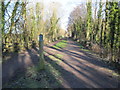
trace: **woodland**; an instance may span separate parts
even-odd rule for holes
[[[68,22],[66,30],[61,27],[62,20],[62,16],[63,12],[59,12],[60,8],[60,4],[58,2],[54,2],[50,3],[46,11],[46,6],[41,2],[35,2],[37,3],[27,1],[17,0],[16,1],[10,0],[2,0],[0,3],[0,23],[1,35],[0,42],[1,47],[0,47],[2,59],[2,78],[4,83],[8,83],[2,87],[13,88],[22,88],[20,87],[27,88],[57,88],[61,87],[68,88],[80,88],[82,87],[87,88],[92,87],[99,88],[103,87],[103,88],[107,87],[111,88],[112,87],[119,87],[120,85],[120,73],[120,2],[113,0],[99,0],[101,1],[88,0],[77,5],[71,12],[68,18]],[[39,36],[41,33],[43,36],[43,41],[41,45],[40,43]],[[40,70],[39,66],[45,67],[44,69]],[[11,75],[16,76],[14,79]],[[42,63],[40,62],[42,58]],[[18,74],[15,72],[18,71]]]

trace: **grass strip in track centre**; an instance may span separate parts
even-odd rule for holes
[[[57,49],[64,48],[67,46],[67,40],[63,40],[59,42],[53,46],[53,47]]]

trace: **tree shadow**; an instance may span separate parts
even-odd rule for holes
[[[61,83],[61,88],[67,87],[76,88],[82,88],[105,87],[112,87],[116,86],[116,82],[108,77],[104,77],[105,73],[101,72],[97,72],[97,70],[96,69],[89,66],[83,63],[79,60],[74,57],[76,57],[85,61],[86,61],[91,64],[101,67],[108,68],[107,66],[99,61],[95,60],[97,59],[91,56],[92,55],[87,55],[86,52],[80,51],[81,52],[85,54],[86,56],[81,55],[77,53],[67,50],[64,48],[58,49],[51,46],[45,46],[44,49],[51,48],[60,52],[62,52],[67,54],[73,57],[70,57],[70,62],[69,60],[65,60],[60,58],[55,55],[48,52],[45,53],[48,53],[48,57],[47,55],[45,55],[45,59],[47,63],[48,63],[57,70],[61,73],[61,76],[65,82]],[[28,49],[27,52],[23,52],[27,54],[14,54],[6,64],[5,62],[2,69],[3,75],[1,76],[3,76],[2,80],[4,84],[7,82],[13,82],[15,78],[16,79],[22,76],[26,75],[27,69],[27,67],[31,66],[35,66],[39,64],[39,58],[38,53],[39,55],[39,50],[36,48],[32,49]],[[59,64],[50,58],[49,57],[50,54],[56,58],[60,59],[65,66],[66,64],[66,68],[61,65],[63,64]],[[50,81],[46,82],[50,85],[51,85],[51,83],[55,82],[57,83],[58,81],[53,74],[54,73],[49,72],[49,74],[53,80],[54,81]],[[79,63],[78,65],[71,63],[69,63],[73,61],[75,61]],[[38,87],[40,85],[36,83],[36,87]],[[67,67],[71,69],[70,71],[66,69],[68,68]],[[38,73],[36,77],[39,77],[39,75]],[[38,80],[40,79],[38,79],[37,78],[37,82],[39,82]],[[32,80],[36,80],[36,79],[32,79]],[[63,85],[66,84],[67,86]],[[42,71],[41,74],[43,73]],[[35,73],[37,73],[36,71]],[[56,88],[58,88],[57,86]],[[27,64],[28,63],[30,64]],[[98,63],[100,64],[97,64]],[[97,77],[94,77],[95,76]],[[111,82],[113,83],[110,83]]]
[[[113,81],[108,77],[105,77],[105,73],[101,72],[97,72],[97,70],[95,70],[95,69],[85,65],[86,64],[82,65],[85,67],[83,67],[80,65],[74,65],[78,67],[77,68],[81,69],[79,70],[72,66],[72,63],[71,65],[67,62],[65,62],[67,61],[60,58],[58,58],[58,57],[54,55],[49,53],[49,55],[51,55],[55,57],[56,58],[60,59],[63,63],[67,65],[67,66],[72,68],[71,70],[73,69],[76,73],[77,71],[80,76],[81,74],[81,79],[78,75],[78,77],[75,77],[77,76],[69,71],[64,70],[66,69],[61,69],[59,68],[64,68],[55,63],[55,61],[51,60],[50,64],[51,62],[54,66],[56,68],[60,71],[63,75],[62,75],[65,81],[66,80],[69,84],[70,82],[70,86],[75,87],[75,86],[78,87],[85,87],[83,88],[92,87],[90,88],[95,87],[100,87],[98,88],[105,87],[112,87],[116,86],[115,83],[116,85],[116,81]],[[77,86],[71,83],[72,82],[68,79],[73,79],[74,76],[78,81],[81,81],[83,82],[79,82],[78,85],[83,85],[81,86]],[[87,79],[89,83],[85,83],[85,80]],[[86,79],[82,80],[81,80],[82,76]],[[71,60],[75,60],[73,57]],[[113,83],[109,83],[112,81]],[[89,74],[84,73],[86,72]],[[77,84],[76,80],[75,83]],[[90,84],[91,82],[92,84],[92,85]],[[96,76],[98,77],[93,77]],[[67,75],[67,79],[66,77]],[[69,77],[70,76],[72,77]]]
[[[90,54],[82,50],[79,49],[81,48],[77,48],[77,51],[84,54],[85,56],[79,54],[65,49],[63,48],[59,49],[49,46],[51,47],[47,46],[49,48],[51,48],[58,51],[63,52],[71,56],[72,56],[83,59],[84,60],[100,67],[102,67],[107,68],[113,70],[113,68],[112,67],[108,67],[108,66],[105,62],[101,61],[93,55]],[[78,60],[77,59],[77,61],[78,61]]]
[[[21,84],[25,82],[22,82],[28,80],[29,77],[30,80],[29,81],[31,80],[32,82],[26,82],[28,83],[28,87],[30,88],[29,84],[33,86],[30,86],[36,88],[39,87],[45,88],[46,87],[60,88],[55,86],[59,86],[55,83],[59,83],[57,79],[55,77],[51,71],[45,69],[44,71],[36,71],[37,69],[38,64],[39,66],[39,58],[38,54],[37,56],[38,52],[34,52],[34,50],[28,49],[27,50],[27,51],[22,54],[19,54],[17,53],[12,56],[11,57],[9,60],[2,65],[2,74],[3,88],[8,88],[7,85],[12,84],[17,82],[15,81],[21,81],[19,80],[22,76],[23,77],[25,78],[21,80],[24,80],[18,83],[22,83]],[[32,67],[31,68],[34,66],[36,68],[32,74],[33,74],[33,76],[29,75],[28,74],[28,67]],[[41,78],[42,76],[45,80],[46,85],[47,84],[46,86],[39,81],[43,80]],[[33,78],[32,78],[35,74],[36,76]],[[49,81],[46,80],[47,77]],[[16,85],[17,87],[17,84],[14,84],[14,86]],[[43,82],[44,84],[44,79]],[[46,76],[47,75],[49,76]],[[54,85],[55,84],[57,85]],[[41,86],[42,85],[44,86]]]
[[[90,85],[89,84],[82,80],[81,80],[72,73],[66,70],[62,67],[56,63],[56,62],[49,58],[50,57],[45,55],[45,59],[47,63],[48,62],[50,64],[62,74],[63,75],[61,75],[63,79],[67,82],[68,86],[73,88],[74,86],[74,88],[81,87],[85,88],[90,87],[94,87]],[[59,58],[56,56],[47,52],[45,53],[49,53],[47,54],[51,55],[59,59],[64,62],[66,65],[67,63],[66,64],[65,61],[63,59]],[[74,80],[75,80],[75,83],[71,82]],[[61,85],[63,89],[64,86]],[[70,77],[67,77],[68,76]],[[67,78],[67,79],[66,80],[66,78]],[[76,84],[77,83],[79,84]]]
[[[118,73],[120,74],[120,66],[119,63],[117,63],[113,61],[107,61],[107,60],[104,60],[103,58],[98,57],[94,56],[93,54],[99,54],[92,51],[89,51],[90,49],[87,48],[85,47],[84,46],[82,48],[78,46],[82,46],[80,43],[74,42],[68,44],[74,45],[75,47],[74,48],[77,49],[78,52],[81,52],[84,53],[87,56],[94,59],[94,60],[99,60],[99,62],[101,62],[101,63],[105,63],[105,66],[107,66],[106,68],[108,67],[109,69],[113,70]],[[89,50],[88,51],[85,51],[81,49]],[[94,61],[93,63],[97,61]],[[92,54],[92,53],[94,53]],[[70,39],[71,40],[71,39]],[[92,53],[91,53],[92,52]],[[102,60],[103,59],[103,60]],[[109,67],[108,66],[109,66]]]
[[[82,50],[81,51],[79,47],[75,47],[75,50],[80,53],[83,53],[85,55],[81,55],[77,53],[73,52],[69,50],[63,49],[65,48],[58,49],[51,46],[50,47],[48,46],[46,47],[51,48],[60,52],[63,52],[71,56],[73,56],[84,60],[91,63],[92,64],[96,65],[100,67],[107,68],[105,69],[115,70],[113,71],[118,72],[118,68],[117,71],[113,68],[115,67],[108,66],[110,65],[104,61],[103,61],[98,58],[97,58],[93,55],[86,52]],[[79,62],[78,59],[77,61]],[[80,61],[80,63],[81,63],[81,62]]]
[[[19,64],[17,60],[18,60],[18,53],[13,53],[15,54],[11,54],[11,58],[6,61],[7,62],[2,63],[2,84],[4,84],[9,81],[10,78],[14,76],[13,74],[16,72],[13,72],[17,69],[15,67],[16,65],[17,64],[17,67]],[[15,63],[16,63],[15,65],[14,63]]]
[[[74,74],[64,69],[63,67],[60,66],[59,64],[56,63],[56,62],[49,58],[48,56],[45,57],[46,60],[49,64],[51,64],[52,66],[55,67],[61,74],[62,77],[66,81],[66,83],[68,85],[67,88],[88,88],[88,87],[92,87],[91,85],[87,84],[85,81],[81,80],[74,75]],[[65,86],[63,84],[61,88],[65,88]],[[73,83],[73,79],[75,83]],[[62,83],[65,84],[65,83]],[[77,84],[76,84],[77,83]]]
[[[82,50],[78,47],[73,47],[80,53],[82,53],[86,56],[83,56],[74,52],[72,52],[68,50],[66,51],[71,53],[75,55],[77,55],[75,56],[79,58],[80,57],[85,60],[86,60],[91,63],[98,66],[103,67],[108,69],[113,70],[118,73],[120,73],[119,70],[119,66],[117,69],[118,64],[115,65],[117,66],[115,66],[111,64],[113,62],[109,63],[107,61],[103,60],[101,59],[103,58],[99,58],[92,54],[83,50]],[[88,57],[90,59],[87,59]],[[86,59],[84,59],[85,57]]]

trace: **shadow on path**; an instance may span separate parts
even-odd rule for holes
[[[118,83],[117,78],[114,78],[111,74],[107,73],[106,69],[110,69],[107,65],[93,56],[89,54],[84,51],[80,50],[78,46],[72,41],[68,40],[68,44],[66,48],[57,49],[53,47],[51,46],[53,45],[48,46],[50,45],[44,47],[45,55],[45,59],[47,63],[48,63],[61,73],[61,75],[60,80],[62,81],[61,85],[62,89],[63,87],[68,88],[114,88],[118,87]],[[22,54],[16,54],[12,55],[10,60],[8,60],[6,64],[5,62],[2,68],[2,75],[3,83],[8,82],[10,78],[14,77],[15,73],[22,72],[25,76],[26,72],[26,68],[30,66],[34,66],[38,64],[39,59],[38,55],[39,51],[36,47],[35,49],[28,50]],[[52,56],[60,60],[60,62],[55,61],[55,60],[50,58],[49,56]],[[55,54],[59,54],[59,53],[63,55],[63,57],[59,57]],[[56,79],[53,79],[54,81],[47,82],[50,83],[57,82]],[[36,87],[40,86],[38,85],[40,84],[36,83]],[[54,76],[51,77],[55,78]],[[39,74],[38,75],[39,77]]]
[[[29,50],[25,51],[25,52],[20,54],[16,53],[12,54],[10,59],[9,59],[4,63],[2,65],[2,83],[3,85],[9,81],[10,79],[14,77],[14,79],[17,73],[22,74],[20,73],[21,71],[23,75],[24,74],[27,68],[27,67],[35,65],[38,63],[38,59],[37,52],[34,50]]]
[[[116,78],[107,71],[108,70],[112,69],[111,68],[107,66],[104,62],[100,61],[96,58],[93,56],[89,54],[84,51],[80,50],[79,46],[77,49],[77,45],[73,43],[75,42],[69,43],[70,41],[69,42],[67,48],[59,49],[49,46],[45,47],[45,48],[48,58],[50,54],[50,56],[55,56],[53,57],[57,58],[63,62],[61,62],[56,64],[56,61],[54,60],[49,61],[49,58],[47,62],[51,63],[54,67],[58,69],[62,74],[62,76],[66,82],[66,83],[64,81],[64,85],[65,84],[69,84],[67,85],[73,88],[86,88],[88,87],[93,88],[91,87],[98,88],[111,88],[118,87],[118,82],[117,78]],[[55,55],[59,52],[61,52],[62,53],[64,57],[63,58],[59,58]],[[51,51],[54,50],[53,52]],[[56,49],[56,53],[55,51]]]

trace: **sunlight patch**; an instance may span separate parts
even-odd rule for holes
[[[55,54],[58,58],[62,58],[64,56],[61,54]]]
[[[57,62],[61,62],[61,60],[51,55],[47,56],[51,59],[56,61]]]

